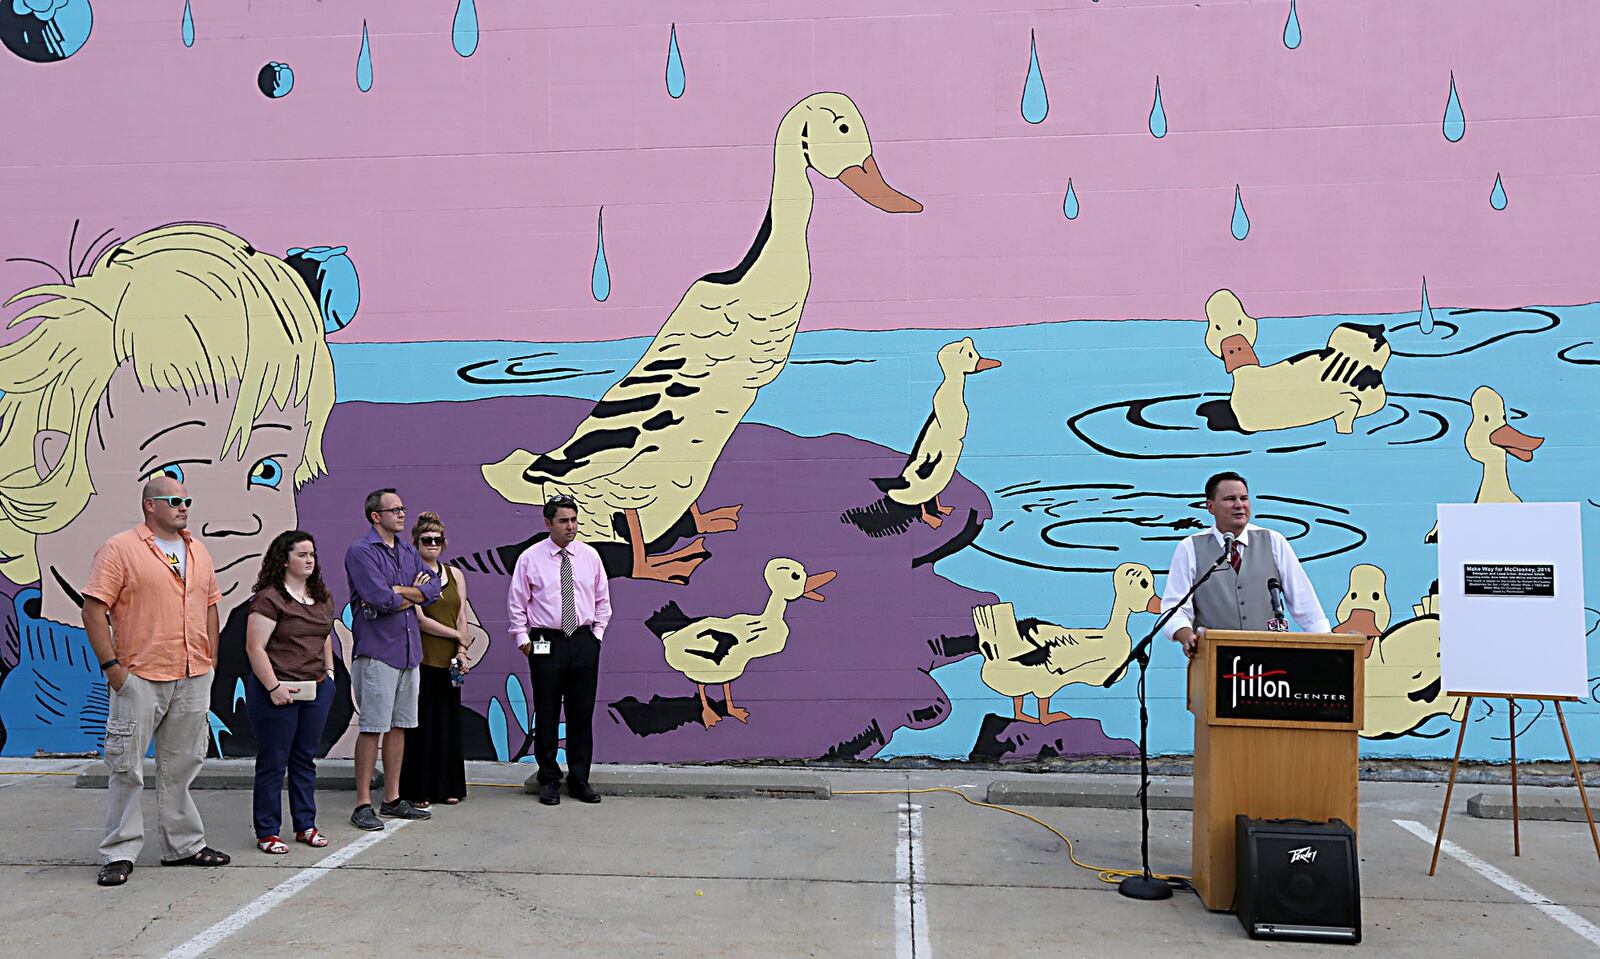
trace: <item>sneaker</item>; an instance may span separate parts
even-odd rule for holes
[[[413,820],[427,820],[431,818],[431,812],[416,807],[406,799],[401,798],[392,802],[384,801],[379,808],[379,812],[385,817]]]
[[[381,830],[385,828],[383,823],[370,804],[362,804],[354,809],[350,818],[350,823],[360,829],[371,831]]]

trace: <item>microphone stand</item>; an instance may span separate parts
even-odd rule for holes
[[[1137,661],[1139,668],[1137,691],[1139,714],[1140,786],[1142,875],[1126,877],[1119,884],[1118,890],[1123,896],[1142,900],[1162,900],[1172,897],[1172,886],[1168,881],[1155,878],[1152,874],[1149,861],[1149,769],[1147,744],[1148,714],[1146,692],[1146,673],[1151,642],[1177,610],[1187,604],[1202,584],[1229,562],[1231,543],[1214,564],[1198,577],[1179,602],[1162,612],[1155,625],[1141,642],[1134,647],[1124,661],[1101,686],[1108,688],[1121,679],[1131,664]]]

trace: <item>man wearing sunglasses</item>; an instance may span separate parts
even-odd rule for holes
[[[205,844],[203,821],[189,790],[203,763],[208,731],[207,717],[219,632],[217,605],[221,597],[209,552],[187,529],[191,499],[177,480],[162,473],[146,482],[142,492],[143,523],[114,536],[96,551],[83,593],[82,619],[90,643],[111,690],[103,757],[108,770],[107,831],[99,849],[98,885],[124,885],[143,846],[144,824],[140,800],[143,790],[143,758],[154,739],[162,865],[221,866],[231,857]]]
[[[398,535],[406,526],[406,508],[394,488],[384,488],[368,494],[363,509],[371,530],[346,550],[345,567],[351,590],[353,657],[351,670],[360,722],[355,752],[357,802],[350,821],[359,828],[376,831],[385,828],[379,815],[416,820],[430,819],[432,814],[399,797],[405,730],[418,726],[419,666],[423,655],[416,608],[440,599],[440,583],[430,575],[417,549]],[[371,803],[370,788],[381,742],[384,767],[384,801],[376,812]]]

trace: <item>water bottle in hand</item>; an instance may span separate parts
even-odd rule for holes
[[[461,669],[460,661],[458,657],[452,657],[450,661],[450,679],[452,686],[459,688],[464,684],[464,675]]]

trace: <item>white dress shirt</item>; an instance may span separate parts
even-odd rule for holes
[[[1302,631],[1313,633],[1328,633],[1330,624],[1310,582],[1287,539],[1277,532],[1248,523],[1236,540],[1244,550],[1268,545],[1281,578],[1289,614]],[[1197,576],[1195,552],[1191,537],[1186,537],[1175,549],[1162,598],[1162,611],[1173,609],[1189,590]],[[1163,629],[1168,638],[1174,638],[1177,631],[1185,627],[1193,628],[1193,605],[1191,600],[1175,611]],[[1206,533],[1214,538],[1220,548],[1224,542],[1224,534],[1213,525]]]

